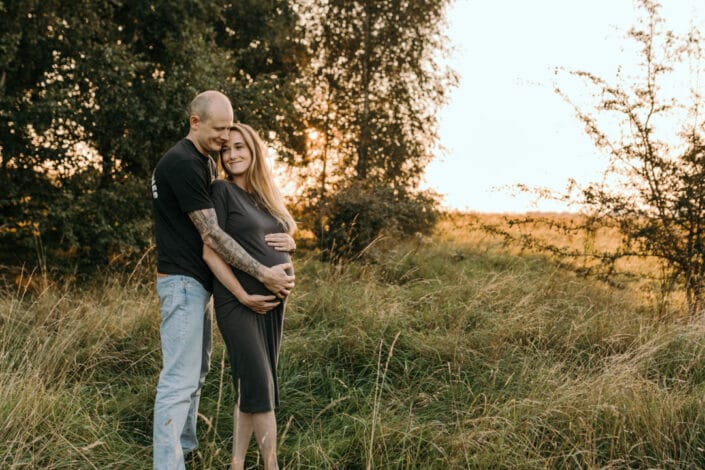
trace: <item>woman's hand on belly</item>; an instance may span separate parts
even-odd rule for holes
[[[278,306],[280,302],[275,295],[251,295],[249,294],[239,299],[242,304],[259,314],[265,314],[269,311]]]
[[[296,244],[293,238],[289,234],[285,233],[273,233],[265,235],[265,240],[268,245],[276,250],[291,253],[296,249]]]

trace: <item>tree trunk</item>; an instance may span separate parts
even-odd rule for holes
[[[324,142],[322,158],[323,164],[321,179],[321,185],[320,196],[322,201],[326,198],[326,183],[327,173],[328,155],[330,138],[330,111],[329,104],[331,99],[330,92],[331,86],[329,82],[326,95],[326,100],[324,124],[323,135]]]
[[[101,158],[101,162],[102,172],[99,185],[100,188],[104,188],[108,187],[111,183],[113,174],[115,169],[115,160],[112,154],[111,150],[108,145],[99,145],[98,147]]]
[[[689,313],[691,318],[695,317],[705,312],[705,292],[703,292],[703,280],[689,277],[686,286],[686,298],[688,305]]]
[[[367,177],[369,162],[369,148],[370,142],[369,119],[370,69],[371,41],[371,21],[370,16],[369,7],[366,3],[365,11],[364,34],[364,51],[362,59],[362,63],[363,107],[360,122],[360,140],[358,148],[358,161],[356,167],[357,178],[364,181]]]

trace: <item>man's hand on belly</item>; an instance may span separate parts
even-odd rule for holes
[[[268,268],[263,268],[261,277],[258,280],[264,284],[267,289],[278,297],[281,298],[288,296],[294,285],[295,276],[287,274],[286,269],[293,269],[292,263],[284,263]]]

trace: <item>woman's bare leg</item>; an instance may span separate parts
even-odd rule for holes
[[[276,420],[274,411],[250,414],[254,425],[254,431],[258,446],[264,462],[264,466],[265,470],[278,470],[277,451],[277,431]]]
[[[253,424],[253,415],[249,413],[242,413],[239,409],[237,405],[234,414],[234,427],[233,438],[232,457],[230,470],[243,470],[245,462],[247,451],[254,427]]]

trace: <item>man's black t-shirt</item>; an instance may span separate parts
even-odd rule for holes
[[[182,275],[193,277],[203,285],[208,291],[212,291],[212,274],[202,257],[203,243],[199,233],[187,214],[193,211],[214,208],[210,195],[210,185],[215,177],[215,164],[211,158],[200,153],[191,141],[184,138],[165,153],[156,165],[152,178],[152,191],[156,241],[158,260],[158,272],[165,274]]]

